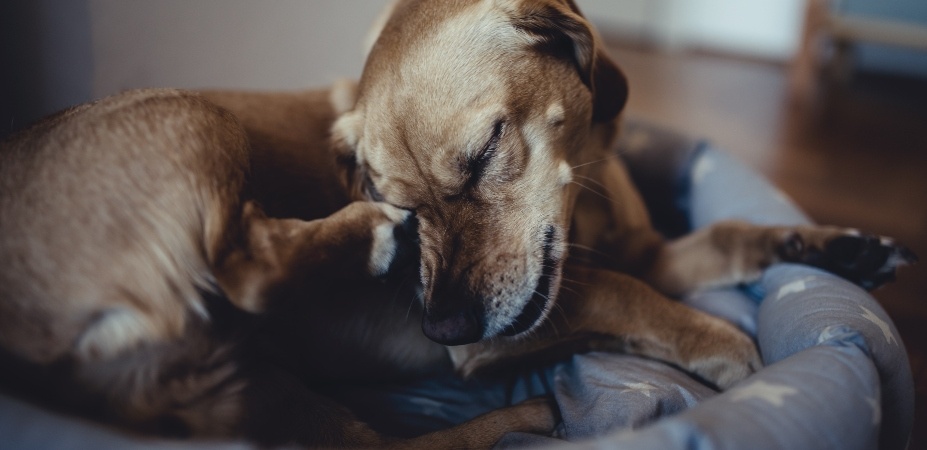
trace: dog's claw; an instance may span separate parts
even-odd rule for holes
[[[888,238],[852,232],[847,232],[827,240],[821,248],[810,246],[797,261],[824,269],[849,280],[868,290],[875,289],[895,279],[897,270],[901,267],[915,263],[919,260],[912,251]]]

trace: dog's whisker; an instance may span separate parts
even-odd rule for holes
[[[561,305],[558,303],[553,305],[551,309],[551,315],[556,311],[564,320],[564,324],[569,322],[569,318],[566,312]],[[556,336],[561,336],[562,334],[554,321],[552,321],[549,316],[548,320]]]
[[[580,292],[574,289],[561,285],[560,289],[564,290],[577,295],[580,295]]]
[[[613,255],[599,250],[593,247],[583,245],[579,244],[573,244],[571,243],[566,245],[570,248],[573,248],[584,251],[610,259],[613,259]],[[571,254],[571,258],[579,258],[587,262],[592,262],[593,260],[587,256],[583,256],[579,257]]]
[[[573,243],[566,243],[567,246],[570,247],[582,249],[591,251],[595,251],[594,247]]]
[[[411,310],[416,302],[417,299],[416,299],[414,295],[409,303],[409,306],[405,317],[405,321],[408,321],[411,314]]]
[[[598,191],[577,181],[574,180],[570,182],[580,187],[587,190],[596,195],[606,200],[610,203],[618,204],[617,201]]]
[[[548,301],[550,300],[549,296],[542,293],[536,290],[534,290],[533,293],[540,296],[546,300]],[[535,305],[536,308],[537,306],[540,310],[540,306]]]
[[[413,276],[413,274],[407,274],[402,280],[397,288],[394,298],[394,302],[396,300],[402,291],[402,290]],[[410,301],[405,318],[405,321],[408,321],[411,314],[411,310],[415,304],[417,300],[417,295],[413,294]]]
[[[607,187],[597,180],[593,178],[576,174],[578,175],[574,175],[575,177],[583,179],[591,182],[606,191],[607,191]]]
[[[580,282],[580,281],[564,277],[563,276],[562,281],[578,285],[587,286],[593,286],[593,284]],[[561,283],[561,289],[567,289],[574,293],[578,294],[580,293],[574,290],[571,290],[565,286]]]
[[[584,163],[571,167],[571,169],[575,169],[590,165],[607,161],[613,158],[617,158],[617,155],[611,155],[609,156],[601,159],[588,162]]]

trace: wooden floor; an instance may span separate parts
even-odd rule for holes
[[[816,222],[860,228],[881,235],[893,236],[919,254],[923,262],[902,272],[897,282],[874,293],[895,322],[909,353],[917,385],[915,435],[910,448],[927,448],[927,81],[858,77],[847,87],[791,98],[788,73],[785,66],[703,54],[667,54],[613,44],[611,52],[628,76],[632,91],[627,113],[707,138],[768,177],[794,199]]]

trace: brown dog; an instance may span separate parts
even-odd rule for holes
[[[466,1],[398,2],[375,43],[359,86],[342,85],[330,91],[278,94],[214,92],[197,95],[175,91],[136,91],[63,112],[8,140],[0,152],[0,343],[6,366],[4,385],[55,405],[142,431],[188,433],[202,437],[243,437],[267,444],[380,445],[388,442],[331,401],[305,388],[315,380],[416,375],[450,362],[464,374],[544,351],[595,348],[617,349],[665,359],[725,388],[755,370],[760,362],[752,341],[727,323],[686,308],[661,296],[756,278],[763,267],[780,260],[803,261],[849,240],[884,249],[885,261],[872,270],[844,273],[858,281],[878,283],[909,257],[903,250],[831,228],[770,228],[727,222],[667,244],[652,230],[645,209],[618,160],[609,152],[628,90],[624,78],[603,52],[592,30],[570,1]],[[395,445],[486,447],[510,430],[545,432],[553,428],[553,413],[545,402],[528,402],[448,430]],[[420,239],[420,306],[395,292],[414,288],[394,277]],[[576,263],[579,251],[608,255],[592,265]],[[603,197],[578,188],[577,179],[600,187]],[[544,320],[555,304],[563,313]]]
[[[666,359],[725,387],[747,375],[760,363],[751,342],[724,323],[672,304],[651,289],[673,296],[708,287],[756,280],[766,266],[779,261],[813,262],[822,254],[841,260],[844,275],[862,284],[880,284],[913,255],[887,241],[860,236],[851,230],[822,227],[761,227],[739,222],[724,222],[673,242],[666,242],[652,229],[645,207],[612,149],[618,118],[627,97],[626,78],[605,54],[596,34],[571,0],[498,0],[463,2],[437,1],[399,1],[369,54],[353,110],[340,117],[332,130],[338,150],[354,165],[352,181],[362,186],[369,198],[415,211],[419,222],[425,335],[446,345],[477,344],[450,348],[456,366],[466,374],[486,364],[587,334],[611,336],[606,346]],[[542,330],[536,330],[556,302],[565,312]],[[859,265],[858,258],[869,253],[882,260]],[[576,263],[593,258],[595,265]],[[619,272],[644,280],[648,286]]]
[[[339,183],[325,135],[336,114],[326,92],[251,96],[223,95],[225,103],[252,98],[268,105],[259,112],[240,111],[247,130],[230,114],[195,94],[164,90],[132,92],[63,112],[4,142],[0,156],[0,256],[0,341],[4,388],[50,405],[144,432],[218,438],[243,437],[266,444],[354,445],[371,446],[390,443],[333,402],[308,390],[303,381],[361,376],[374,367],[384,377],[396,366],[411,374],[417,368],[390,355],[413,351],[420,366],[439,365],[448,357],[400,319],[409,309],[405,299],[394,315],[383,314],[384,292],[392,286],[379,281],[399,255],[408,213],[383,203],[349,202]],[[418,447],[489,446],[510,429],[547,433],[555,424],[547,402],[530,402],[480,418],[461,427],[396,445]],[[291,355],[281,348],[287,343],[278,330],[297,310],[303,314],[294,329],[309,328],[313,335]],[[252,200],[260,201],[282,219],[267,218]],[[376,329],[365,327],[365,319],[384,322]],[[350,302],[347,320],[338,302]],[[333,345],[344,334],[352,337],[342,345]],[[267,311],[265,318],[242,313]],[[307,367],[289,367],[292,358]],[[337,353],[314,355],[337,346]],[[341,365],[325,357],[338,354]],[[351,353],[351,344],[364,350]]]

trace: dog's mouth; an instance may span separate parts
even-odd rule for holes
[[[542,271],[532,296],[515,319],[499,333],[504,336],[515,336],[531,329],[545,316],[552,299],[551,293],[553,283],[559,267],[559,261],[553,257],[554,248],[555,230],[554,226],[548,226],[545,231],[543,248]]]

